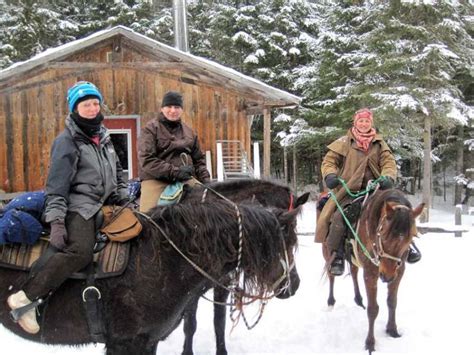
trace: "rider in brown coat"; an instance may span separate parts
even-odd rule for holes
[[[380,189],[392,188],[397,174],[397,166],[391,150],[383,139],[373,128],[373,114],[369,109],[365,108],[356,112],[354,116],[353,125],[346,134],[335,141],[328,146],[328,151],[322,163],[322,175],[328,188],[333,190],[339,203],[343,207],[351,204],[352,199],[340,185],[339,177],[345,181],[350,191],[360,191],[365,189],[369,181],[385,175],[385,179],[380,182]],[[333,200],[329,199],[319,215],[316,233],[316,242],[326,242],[329,249],[332,254],[332,261],[329,272],[336,276],[342,274],[344,270],[343,253],[343,238],[346,234],[347,228],[342,215]]]
[[[170,91],[165,94],[162,101],[161,112],[158,117],[150,121],[142,130],[139,141],[139,176],[142,181],[141,190],[140,211],[146,212],[157,204],[158,199],[167,185],[179,181],[192,184],[193,176],[202,183],[210,181],[210,175],[206,167],[205,157],[200,149],[197,135],[185,124],[180,120],[183,112],[183,96],[177,92]]]

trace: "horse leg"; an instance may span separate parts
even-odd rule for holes
[[[367,308],[368,324],[368,333],[366,338],[365,345],[366,351],[367,349],[370,355],[375,349],[374,324],[379,311],[379,306],[377,302],[377,288],[378,272],[372,265],[364,267],[364,278],[366,289],[367,298],[368,304]]]
[[[184,312],[183,323],[183,329],[185,338],[183,348],[182,355],[193,355],[193,338],[197,328],[197,321],[196,317],[199,298],[197,298],[188,303]]]
[[[216,287],[214,290],[214,301],[216,302],[214,305],[214,326],[216,342],[216,355],[227,355],[225,340],[226,314],[226,306],[222,304],[226,303],[229,293],[229,291],[220,287]]]
[[[393,281],[388,284],[388,289],[387,304],[389,312],[388,323],[387,321],[386,331],[390,336],[396,338],[402,336],[398,332],[397,328],[396,319],[397,296],[400,283],[405,270],[405,265],[402,265],[398,271],[397,277]]]
[[[117,339],[110,340],[110,339],[106,341],[106,355],[128,355],[132,354],[149,355],[155,355],[157,350],[158,342],[150,342],[148,335],[141,334],[131,339],[130,338],[117,340]]]
[[[354,300],[356,304],[364,309],[366,309],[363,303],[363,299],[361,295],[358,280],[358,272],[359,268],[351,262],[351,275],[353,283],[354,291]]]
[[[329,284],[329,296],[327,301],[328,307],[333,307],[336,301],[334,295],[334,290],[335,276],[329,273],[328,272]]]

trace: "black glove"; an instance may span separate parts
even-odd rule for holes
[[[389,189],[393,188],[394,184],[394,180],[391,177],[385,176],[385,178],[380,181],[379,184],[381,190]]]
[[[339,185],[340,183],[340,182],[336,174],[329,174],[325,177],[325,181],[326,185],[329,189],[333,189]]]
[[[60,220],[56,220],[52,222],[51,223],[50,240],[50,244],[56,248],[56,249],[61,250],[65,247],[68,239],[67,232],[64,221]]]
[[[176,180],[179,181],[184,181],[188,180],[192,178],[193,167],[190,165],[180,166],[176,176]]]

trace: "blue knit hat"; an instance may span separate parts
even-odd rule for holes
[[[101,105],[103,101],[103,97],[97,87],[93,84],[89,82],[83,81],[79,81],[70,88],[68,90],[67,96],[67,100],[70,112],[73,112],[80,101],[87,96],[89,97],[92,96],[98,99]]]

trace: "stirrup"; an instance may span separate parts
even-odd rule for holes
[[[40,298],[24,306],[14,309],[10,311],[10,315],[13,321],[17,323],[21,317],[29,311],[35,308],[43,303],[43,299]]]
[[[343,258],[336,255],[336,256],[332,262],[331,263],[329,268],[329,272],[334,276],[339,276],[343,274],[344,272],[344,260]]]

